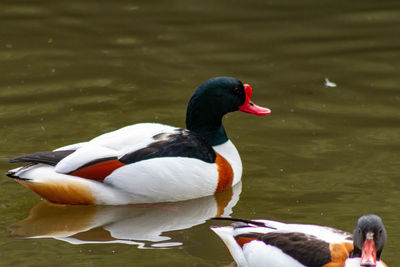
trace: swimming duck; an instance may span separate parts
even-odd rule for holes
[[[148,203],[178,201],[208,196],[228,189],[240,181],[242,173],[242,163],[238,152],[233,144],[228,138],[221,121],[225,114],[236,110],[261,116],[270,114],[270,110],[256,105],[251,100],[252,90],[251,86],[231,77],[218,77],[207,80],[196,89],[188,104],[186,119],[186,129],[155,123],[140,123],[125,127],[99,136],[89,141],[65,146],[50,152],[40,152],[17,157],[8,162],[23,162],[29,164],[9,171],[6,175],[51,202],[65,204],[97,204],[116,205],[134,203]]]
[[[237,264],[242,267],[246,266],[251,267],[261,266],[278,267],[286,266],[295,267],[351,267],[370,266],[383,267],[387,265],[380,258],[386,239],[386,231],[380,217],[371,214],[360,217],[354,230],[353,236],[349,233],[329,227],[315,225],[297,224],[289,224],[267,220],[245,220],[229,218],[214,218],[235,221],[231,226],[214,226],[210,228],[223,240]]]

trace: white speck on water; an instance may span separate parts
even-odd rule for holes
[[[54,68],[50,71],[53,73],[55,73],[56,70]]]
[[[41,126],[42,131],[45,131],[45,127],[43,126]]]
[[[287,122],[285,121],[287,120],[282,120],[283,123]]]
[[[4,46],[8,49],[14,48],[13,47],[13,45],[11,44],[7,44]]]
[[[325,86],[328,87],[336,87],[337,86],[336,83],[329,81],[329,79],[327,78],[325,78]]]
[[[285,170],[281,168],[280,171],[281,172],[283,172]]]
[[[321,212],[320,215],[323,216],[324,214],[325,213]]]
[[[293,114],[294,110],[293,108],[289,110],[291,111],[289,112],[292,112]]]

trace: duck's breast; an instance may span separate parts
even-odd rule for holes
[[[236,185],[241,179],[242,173],[242,164],[240,156],[236,148],[233,143],[229,140],[221,145],[213,146],[214,150],[225,159],[230,165],[233,171],[233,177],[232,186]]]

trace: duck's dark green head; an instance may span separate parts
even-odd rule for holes
[[[238,110],[260,116],[269,115],[271,110],[260,107],[251,102],[250,98],[252,93],[252,88],[248,85],[234,78],[228,77],[216,77],[208,80],[198,87],[191,98],[188,105],[186,120],[186,124],[188,129],[199,134],[209,142],[212,146],[222,144],[228,140],[224,129],[222,125],[222,118],[226,113]]]

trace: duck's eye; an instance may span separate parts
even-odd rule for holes
[[[358,234],[361,234],[361,229],[359,227],[358,232]]]
[[[240,94],[240,88],[236,87],[233,89],[234,94],[238,94],[236,95]]]
[[[379,235],[381,235],[383,231],[381,228],[378,232]]]

